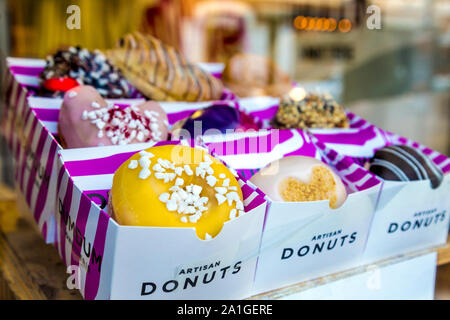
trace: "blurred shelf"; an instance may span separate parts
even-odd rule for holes
[[[249,299],[256,299],[254,300],[265,299],[281,299],[321,285],[325,285],[330,283],[336,281],[359,275],[365,272],[371,271],[375,268],[382,268],[426,255],[437,251],[438,255],[437,262],[437,267],[450,263],[450,237],[448,237],[446,245],[437,247],[430,248],[396,256],[368,265],[361,266],[341,272],[324,276],[319,278],[284,287],[254,296]]]
[[[431,88],[434,90],[432,91],[441,92],[449,92],[450,90],[450,75],[446,75],[445,74],[441,75],[437,75],[433,76],[431,83]]]

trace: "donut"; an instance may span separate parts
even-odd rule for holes
[[[311,128],[349,128],[349,121],[343,107],[336,102],[329,94],[325,94],[306,92],[302,87],[296,87],[290,91],[287,95],[283,96],[281,100],[275,116],[271,121],[271,125],[275,128],[281,129],[292,128],[304,129]]]
[[[129,98],[135,95],[135,90],[122,75],[119,69],[110,64],[103,53],[98,50],[90,51],[78,46],[72,47],[62,50],[58,50],[54,55],[49,55],[46,59],[46,64],[40,75],[40,87],[37,95],[55,97],[62,97],[65,92],[78,85],[90,85],[96,88],[101,96],[107,98]]]
[[[208,240],[218,235],[225,222],[236,218],[245,213],[244,209],[242,191],[233,173],[222,163],[203,150],[179,145],[165,145],[152,147],[135,154],[120,166],[114,175],[108,208],[108,212],[120,225],[162,227],[183,227],[194,228],[198,237],[204,240]]]
[[[301,156],[288,156],[272,163],[258,172],[249,180],[260,189],[273,201],[291,202],[310,201],[329,200],[329,206],[334,209],[340,207],[344,202],[347,196],[346,189],[342,181],[332,168],[321,161],[311,157]]]
[[[425,180],[429,178],[432,188],[436,188],[442,183],[444,176],[443,172],[426,156],[419,150],[403,145],[392,145],[383,148],[376,151],[375,156],[369,160],[369,171],[385,180],[392,181],[406,181]]]
[[[59,115],[58,132],[61,144],[65,148],[75,148],[90,147],[112,145],[121,145],[134,143],[155,142],[168,139],[168,121],[167,116],[157,102],[149,101],[136,106],[130,106],[125,109],[111,103],[107,103],[99,94],[96,89],[90,86],[78,86],[65,93]]]

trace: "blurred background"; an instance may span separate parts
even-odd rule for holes
[[[78,44],[89,49],[105,49],[113,46],[117,39],[127,32],[138,30],[152,34],[177,47],[193,62],[224,62],[233,54],[241,51],[257,53],[271,58],[296,81],[308,88],[329,92],[347,108],[382,128],[408,137],[450,156],[450,0],[242,0],[236,1],[216,0],[0,0],[0,53],[6,56],[44,58],[62,46]],[[72,4],[80,8],[80,29],[70,29],[65,25],[72,12],[67,10]],[[2,170],[0,180],[12,181],[4,144],[2,141]]]

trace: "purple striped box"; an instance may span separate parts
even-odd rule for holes
[[[438,188],[432,189],[429,180],[403,182],[395,181],[383,181],[375,214],[363,259],[365,263],[368,263],[413,251],[445,244],[448,236],[450,207],[450,158],[421,144],[396,134],[384,131],[363,119],[359,119],[359,127],[352,129],[315,129],[310,131],[318,141],[329,148],[333,149],[340,154],[353,157],[356,163],[362,165],[373,156],[378,149],[391,145],[406,145],[421,151],[442,170],[445,176],[443,181]]]
[[[223,160],[231,167],[237,170],[242,177],[248,179],[261,168],[264,167],[274,160],[279,159],[285,156],[296,155],[303,155],[313,157],[320,159],[320,155],[317,149],[306,132],[301,130],[285,130],[263,129],[258,131],[254,131],[250,130],[245,132],[219,135],[207,135],[201,137],[201,143],[207,147],[211,153]]]
[[[58,143],[39,119],[28,103],[28,98],[31,93],[29,89],[35,85],[36,76],[43,65],[42,60],[7,58],[8,71],[6,75],[6,107],[2,127],[2,133],[5,137],[12,152],[14,161],[16,185],[22,193],[47,244],[53,242],[55,231],[53,216],[53,211],[56,191],[55,172],[57,153],[60,148]]]
[[[373,156],[378,149],[391,145],[406,145],[421,151],[431,159],[444,173],[444,180],[436,189],[432,189],[429,180],[413,181],[404,182],[400,181],[384,181],[381,190],[364,257],[364,261],[368,263],[413,251],[428,248],[445,244],[448,235],[450,216],[450,159],[446,156],[425,146],[411,140],[375,127],[369,124],[363,129],[351,133],[314,131],[314,136],[325,145],[331,146],[341,154],[353,155],[361,165]]]
[[[85,299],[239,299],[249,296],[253,282],[266,206],[265,198],[239,178],[244,197],[245,214],[237,219],[226,222],[220,234],[211,240],[206,241],[198,239],[193,228],[169,228],[120,226],[103,210],[106,206],[113,175],[117,168],[134,153],[150,146],[150,144],[136,144],[120,147],[103,147],[79,150],[71,149],[60,151],[58,166],[56,220],[57,240],[55,244],[61,257],[69,269],[73,271],[75,281]],[[200,266],[200,271],[187,274],[181,271],[195,268]],[[178,142],[164,142],[159,144],[178,144]]]
[[[409,139],[387,132],[375,126],[366,120],[348,111],[347,115],[350,121],[350,129],[309,129],[308,132],[327,148],[331,149],[340,154],[351,157],[355,164],[362,165],[379,149],[392,144],[401,144],[420,149],[444,172],[445,176],[443,183],[436,189],[431,189],[428,181],[397,182],[387,181],[383,182],[376,210],[363,260],[367,263],[412,251],[445,244],[448,235],[449,223],[450,199],[448,195],[450,191],[450,159],[446,156]],[[269,123],[278,109],[279,99],[266,97],[239,99],[240,106],[254,118],[264,123],[266,127],[271,127]]]

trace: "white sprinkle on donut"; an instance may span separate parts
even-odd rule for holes
[[[230,220],[232,220],[236,218],[237,216],[237,210],[233,208],[234,209],[231,209],[229,216]]]
[[[175,182],[175,186],[182,186],[184,184],[184,180],[181,178],[177,178]]]
[[[94,101],[95,102],[92,102],[91,106],[94,108],[100,108],[100,104],[99,103]]]
[[[171,199],[166,202],[166,206],[169,211],[176,211],[178,206],[176,201],[175,199]]]
[[[215,196],[217,200],[219,205],[220,205],[226,201],[226,197],[220,194],[215,194]]]
[[[228,190],[226,189],[228,188],[222,187],[216,187],[213,189],[215,189],[217,193],[222,195],[226,194]]]
[[[151,164],[151,160],[147,157],[141,157],[138,162],[139,162],[139,165],[143,168],[149,168],[150,164]]]
[[[139,176],[139,178],[144,180],[148,178],[151,174],[151,172],[148,168],[144,168],[140,171]]]
[[[164,203],[165,203],[169,200],[170,196],[170,194],[168,193],[163,193],[159,196],[159,200]]]
[[[212,187],[214,187],[218,180],[217,178],[212,175],[208,175],[206,178],[207,184]]]
[[[153,170],[159,172],[165,172],[165,169],[158,163],[153,166]]]
[[[192,171],[190,166],[188,165],[184,165],[184,170],[188,176],[192,176],[193,175],[193,171]]]
[[[154,157],[154,154],[151,153],[144,150],[143,150],[139,152],[139,156],[140,155],[143,157],[147,157],[151,158]]]
[[[132,169],[136,169],[138,166],[138,161],[136,160],[131,160],[128,166],[128,168]]]

